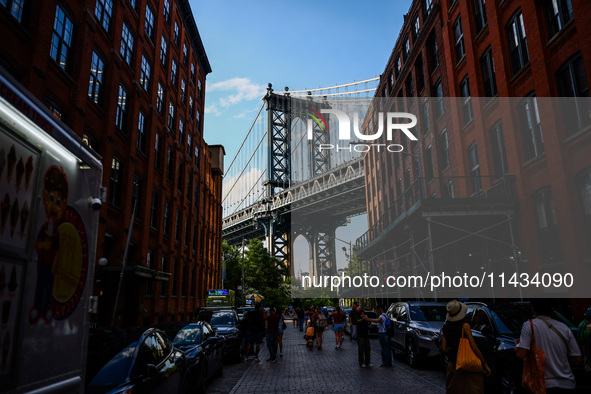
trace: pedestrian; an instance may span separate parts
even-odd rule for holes
[[[335,310],[332,314],[332,320],[333,318],[335,336],[336,344],[335,349],[342,349],[343,335],[343,327],[345,316],[340,307],[336,305]]]
[[[388,368],[392,367],[392,355],[389,343],[389,339],[386,331],[385,322],[387,318],[383,305],[378,305],[376,310],[379,315],[377,319],[369,319],[366,315],[363,319],[370,322],[374,322],[378,323],[378,331],[379,339],[381,350],[382,362],[379,367],[382,368]]]
[[[358,358],[359,366],[363,368],[373,366],[370,361],[370,357],[371,351],[369,335],[369,322],[365,319],[365,314],[362,310],[359,315],[360,319],[359,318],[356,325],[357,329],[357,336],[358,354]]]
[[[357,339],[357,325],[360,318],[360,313],[361,309],[356,302],[353,302],[353,306],[351,311],[349,314],[350,331],[351,336],[350,339],[351,341]]]
[[[488,376],[491,372],[474,340],[469,323],[465,319],[468,308],[466,304],[462,303],[457,300],[452,300],[446,305],[447,313],[447,317],[442,329],[442,341],[441,345],[442,351],[446,354],[449,361],[446,374],[446,393],[458,393],[475,394],[484,392],[483,372],[471,372],[463,370],[456,370],[456,361],[461,337],[467,338],[470,344],[471,349],[481,361],[482,365]]]
[[[301,307],[298,307],[296,312],[298,320],[299,328],[299,329],[301,332],[303,331],[304,323],[305,312],[304,311]]]
[[[582,362],[582,356],[573,334],[568,326],[550,317],[553,311],[551,301],[544,299],[531,299],[531,305],[532,311],[536,317],[525,322],[522,327],[520,337],[516,342],[515,352],[517,357],[522,360],[528,355],[532,339],[532,325],[534,333],[536,347],[544,352],[545,357],[544,370],[544,377],[546,388],[546,393],[566,393],[575,391],[576,382],[570,364],[578,364]]]
[[[285,319],[288,319],[287,313],[289,313],[287,308],[286,307],[282,314],[281,312],[280,315],[280,320],[278,326],[277,347],[278,345],[279,351],[279,356],[281,357],[283,356],[282,352],[283,346],[282,341],[284,330],[288,327],[285,323]],[[280,305],[275,308],[278,312],[278,314],[281,309]]]
[[[255,345],[255,363],[260,361],[258,357],[264,328],[263,312],[260,303],[255,303],[255,309],[248,312],[245,317],[246,323],[245,323],[247,342],[247,347],[244,360],[246,363],[248,360],[248,356],[250,352],[252,346]]]
[[[282,312],[280,308],[270,307],[269,310],[269,315],[264,317],[267,322],[267,329],[266,342],[270,357],[265,361],[272,362],[277,362],[277,339],[279,331],[279,324],[281,317]]]
[[[328,324],[326,317],[322,312],[321,307],[316,307],[316,313],[313,314],[312,320],[314,327],[318,349],[318,350],[322,350],[323,338],[323,333]]]
[[[587,372],[591,372],[591,307],[589,307],[583,316],[583,319],[579,325],[577,333],[577,338],[581,347],[582,352],[584,356],[585,369]]]

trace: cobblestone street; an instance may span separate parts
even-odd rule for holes
[[[283,355],[276,363],[266,362],[268,351],[263,343],[259,363],[252,362],[226,365],[224,376],[209,383],[207,393],[269,393],[336,392],[357,393],[372,392],[377,393],[397,391],[408,393],[444,393],[444,374],[435,366],[430,365],[422,369],[414,369],[407,365],[399,356],[395,357],[393,369],[378,368],[381,360],[378,340],[371,340],[371,361],[374,366],[370,368],[359,368],[357,361],[357,343],[349,341],[349,337],[345,336],[342,349],[334,349],[335,337],[332,328],[325,331],[324,336],[323,350],[309,350],[305,345],[303,334],[289,322],[283,337]]]

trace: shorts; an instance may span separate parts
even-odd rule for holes
[[[278,334],[283,334],[283,328],[281,323],[278,327]]]
[[[320,327],[316,326],[314,327],[315,333],[320,333],[324,332],[325,328],[324,327]]]
[[[257,344],[261,344],[262,342],[262,338],[263,336],[261,331],[253,332],[248,331],[246,336],[246,340],[248,345]]]
[[[342,323],[340,324],[334,324],[334,332],[343,332],[343,325]]]

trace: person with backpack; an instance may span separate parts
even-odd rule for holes
[[[341,306],[336,306],[334,311],[331,315],[333,320],[336,343],[335,349],[342,349],[343,335],[343,328],[345,316],[340,307]]]
[[[322,312],[321,308],[318,306],[315,313],[313,315],[312,320],[314,327],[318,349],[318,350],[322,350],[323,335],[324,329],[328,326],[328,322],[325,315]]]
[[[364,316],[364,320],[371,322],[375,322],[378,323],[378,331],[380,346],[381,348],[382,364],[378,367],[383,368],[388,368],[392,367],[392,355],[389,343],[389,340],[386,328],[386,321],[390,322],[387,316],[383,305],[378,305],[376,310],[379,315],[377,319],[371,319]]]
[[[576,383],[570,364],[582,364],[581,352],[572,332],[567,325],[550,317],[553,312],[551,301],[544,299],[531,299],[531,310],[536,317],[525,322],[522,327],[520,338],[516,341],[515,354],[521,361],[529,355],[533,336],[535,339],[535,346],[545,354],[545,362],[543,368],[546,393],[557,393],[574,392]]]

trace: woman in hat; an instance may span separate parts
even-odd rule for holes
[[[469,372],[462,370],[456,370],[456,360],[460,339],[464,335],[468,340],[473,351],[482,362],[483,370],[489,376],[492,372],[474,341],[469,323],[465,319],[468,308],[466,304],[462,303],[457,300],[452,300],[446,305],[447,313],[446,321],[442,328],[442,350],[447,356],[449,362],[446,374],[446,393],[467,393],[471,394],[484,392],[483,373],[477,373]]]

